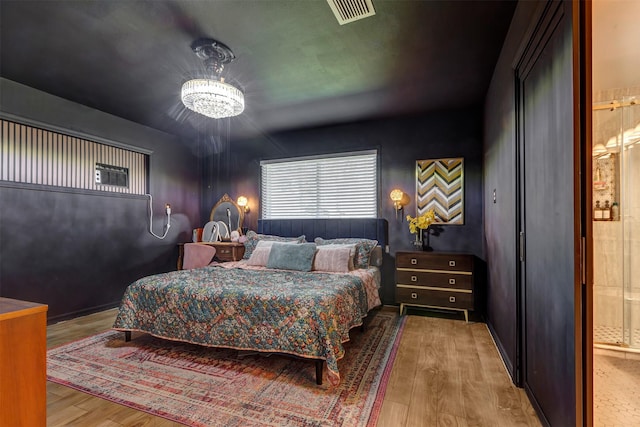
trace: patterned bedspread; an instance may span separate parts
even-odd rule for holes
[[[142,331],[162,338],[204,345],[265,352],[275,352],[326,360],[329,380],[332,384],[340,383],[337,361],[345,355],[342,343],[349,340],[349,329],[361,325],[370,307],[380,304],[376,284],[371,291],[378,269],[357,270],[350,274],[342,274],[258,269],[232,268],[231,262],[199,269],[177,271],[142,278],[130,285],[125,292],[114,326],[116,330]]]

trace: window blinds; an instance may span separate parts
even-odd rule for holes
[[[318,157],[310,157],[265,161],[261,161],[261,196],[262,218],[267,219],[320,218],[375,218],[377,214],[377,150]]]

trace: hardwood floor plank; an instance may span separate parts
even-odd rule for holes
[[[437,423],[438,427],[467,427],[475,424],[468,424],[466,418],[458,417],[450,414],[442,413],[438,415]]]
[[[91,397],[92,396],[75,391],[64,399],[60,399],[55,402],[50,403],[47,395],[47,426],[50,427],[67,426],[74,425],[77,419],[88,413],[75,405]]]
[[[417,360],[419,355],[419,349],[407,346],[403,347],[401,343],[396,356],[394,364],[394,369],[388,383],[385,398],[391,401],[408,406],[410,402],[413,386],[416,375]],[[398,367],[396,372],[396,366]]]
[[[377,427],[394,427],[407,425],[407,415],[408,405],[401,404],[387,399],[385,399],[381,409],[381,413],[377,423]]]

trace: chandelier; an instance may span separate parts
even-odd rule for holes
[[[225,45],[213,39],[198,39],[192,43],[191,48],[200,59],[204,60],[205,68],[212,73],[213,78],[202,78],[189,80],[182,85],[181,98],[184,105],[189,109],[205,116],[217,119],[236,116],[242,113],[244,109],[244,95],[241,90],[224,81],[221,74],[225,64],[229,63],[235,59],[233,52]]]

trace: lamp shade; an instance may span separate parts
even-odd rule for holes
[[[391,191],[390,196],[391,200],[397,203],[398,201],[399,203],[402,199],[404,194],[402,190],[398,189],[395,189]]]

